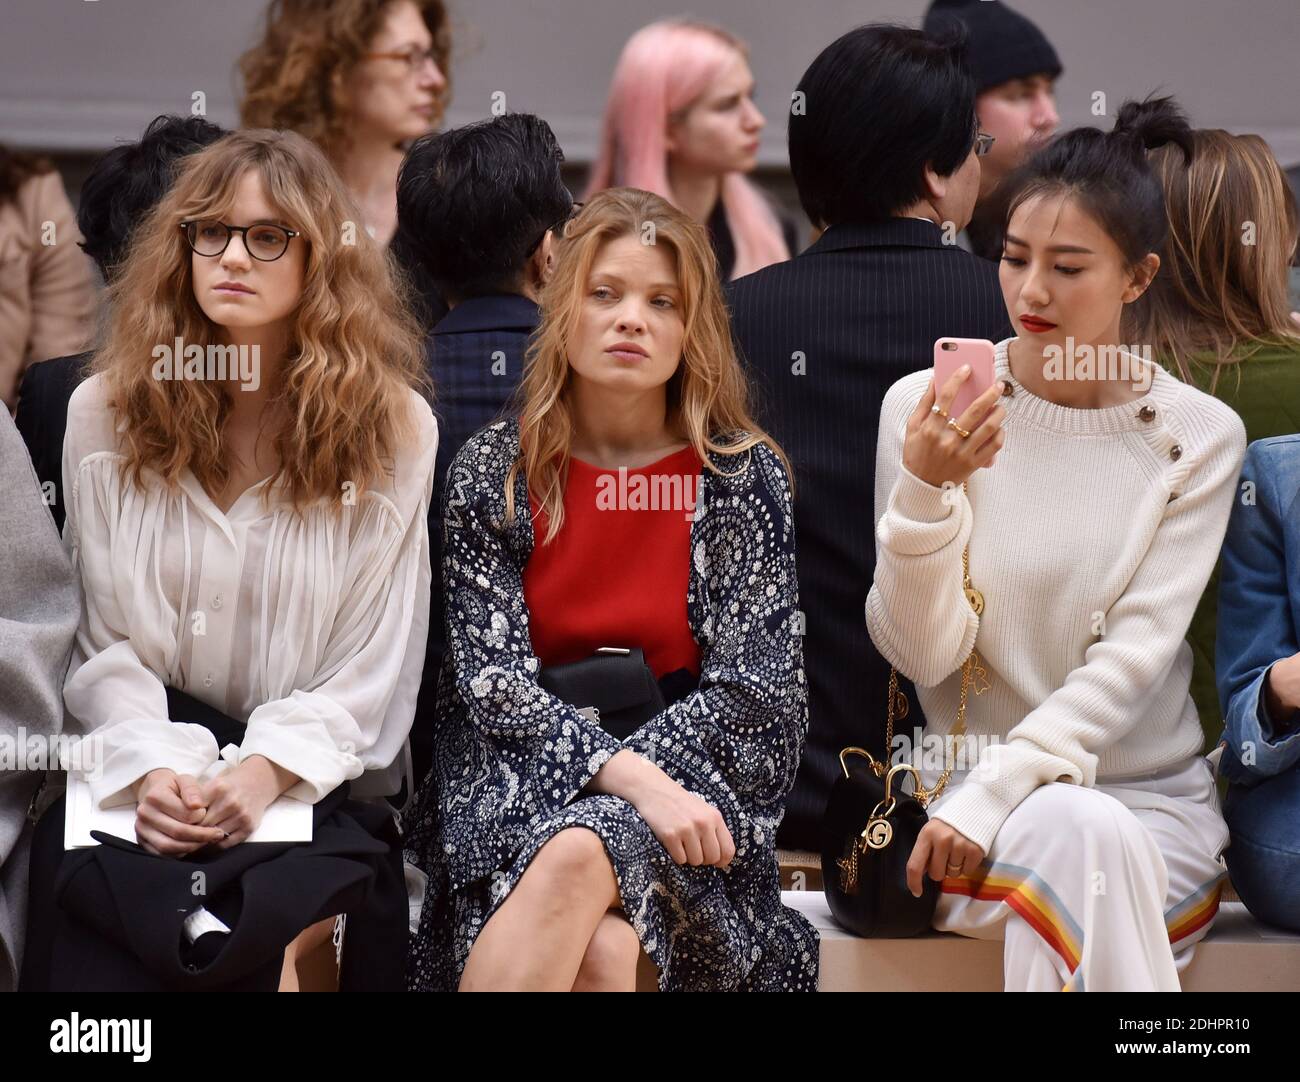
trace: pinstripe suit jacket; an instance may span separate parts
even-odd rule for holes
[[[810,692],[810,729],[794,789],[789,796],[778,842],[787,847],[820,849],[820,822],[842,747],[859,744],[878,756],[884,750],[888,665],[875,650],[865,627],[864,605],[874,572],[874,464],[880,408],[887,389],[905,374],[931,366],[935,338],[953,336],[1001,340],[1012,333],[997,281],[997,266],[944,242],[940,227],[921,219],[898,218],[870,225],[833,225],[802,255],[734,281],[727,288],[738,352],[753,381],[760,421],[788,453],[795,481],[795,519],[800,606],[805,622],[804,654]],[[907,733],[923,722],[912,694],[912,715],[895,730]]]

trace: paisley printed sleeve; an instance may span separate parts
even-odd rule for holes
[[[707,517],[692,544],[692,570],[688,609],[702,650],[699,690],[675,703],[623,743],[651,760],[683,786],[719,809],[737,846],[737,863],[769,849],[799,763],[808,723],[807,696],[802,659],[790,486],[780,461],[768,447],[753,447],[747,469],[730,479],[707,472],[701,511]],[[730,472],[737,466],[724,458],[721,465]]]
[[[532,648],[521,572],[532,544],[527,495],[521,478],[514,505],[524,510],[512,523],[505,522],[504,479],[512,458],[501,447],[508,426],[502,424],[484,430],[461,449],[449,469],[444,505],[444,576],[448,662],[443,678],[450,681],[456,711],[463,711],[475,743],[474,756],[486,774],[506,781],[499,799],[460,807],[457,814],[487,816],[485,834],[509,837],[521,836],[539,818],[567,806],[622,744],[574,707],[547,693],[538,683],[540,663]]]

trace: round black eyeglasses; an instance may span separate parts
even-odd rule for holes
[[[231,225],[215,220],[196,220],[179,223],[190,248],[199,256],[214,257],[224,254],[233,233],[239,233],[247,252],[252,258],[266,262],[275,261],[284,254],[291,239],[301,235],[299,231],[268,223],[258,224],[245,227]]]

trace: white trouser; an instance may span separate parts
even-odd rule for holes
[[[1206,760],[1200,757],[1156,776],[1099,782],[1093,789],[1059,782],[1040,786],[1003,823],[977,875],[945,879],[933,927],[981,939],[1004,939],[1005,990],[1180,991],[1179,976],[1216,914],[1226,873],[1221,854],[1229,839],[1220,811],[1213,773]],[[965,774],[955,773],[943,795],[929,807],[933,816],[963,781]],[[922,770],[923,784],[933,785],[938,773]]]

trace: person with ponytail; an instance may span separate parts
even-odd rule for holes
[[[704,228],[651,192],[615,187],[597,194],[563,229],[520,391],[516,418],[480,429],[459,451],[448,470],[443,516],[447,651],[439,688],[434,764],[405,817],[408,859],[428,878],[408,975],[411,990],[633,990],[642,953],[655,963],[660,990],[815,990],[819,964],[817,932],[801,914],[782,905],[774,841],[807,728],[807,704],[798,616],[790,481],[783,453],[752,420]],[[596,658],[601,647],[640,648],[666,706],[621,739],[576,704],[547,692],[538,678],[543,669]],[[642,243],[649,222],[656,243]]]
[[[1184,637],[1223,540],[1246,443],[1242,422],[1228,406],[1172,376],[1120,340],[1122,310],[1144,293],[1159,270],[1166,229],[1162,190],[1147,161],[1147,149],[1171,143],[1190,153],[1190,130],[1173,101],[1158,99],[1123,105],[1112,132],[1080,128],[1060,136],[1011,175],[1000,281],[1016,335],[995,346],[994,383],[960,414],[950,408],[968,369],[935,386],[928,371],[895,383],[883,403],[877,464],[877,566],[867,602],[867,627],[884,656],[915,683],[930,732],[950,737],[966,685],[965,739],[944,738],[945,755],[919,761],[923,785],[935,787],[945,766],[954,767],[908,862],[909,887],[919,894],[924,875],[942,884],[933,927],[979,938],[1004,938],[1005,987],[1010,990],[1180,990],[1179,975],[1214,919],[1226,873],[1222,856],[1228,838],[1189,685],[1192,657]]]
[[[760,132],[766,122],[753,101],[754,82],[744,43],[723,28],[691,20],[668,20],[646,26],[630,37],[615,68],[604,117],[599,157],[593,165],[584,200],[611,186],[627,186],[653,192],[707,227],[723,281],[734,279],[789,258],[799,247],[794,225],[777,214],[763,194],[743,176],[755,168]]]

